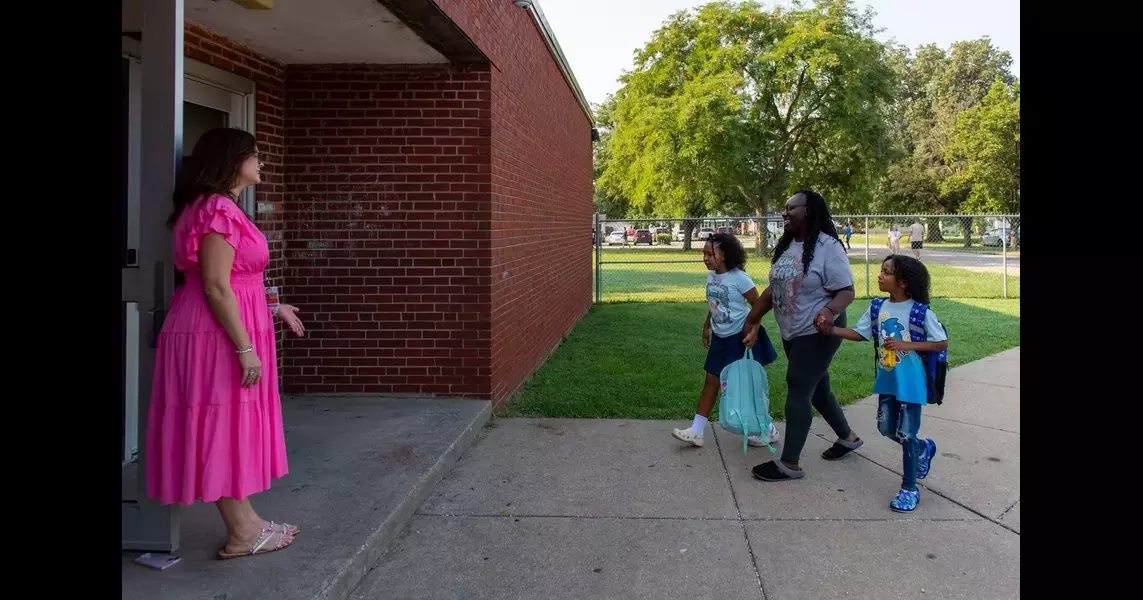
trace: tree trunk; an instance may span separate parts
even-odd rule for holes
[[[756,256],[760,258],[769,256],[768,241],[768,224],[766,220],[766,209],[765,211],[766,202],[765,198],[759,198],[755,212],[758,218],[756,232],[755,236],[756,240]]]
[[[943,233],[940,227],[940,218],[930,218],[925,220],[925,240],[923,241],[937,243],[944,242]]]
[[[697,221],[691,218],[687,218],[682,225],[682,231],[684,232],[683,249],[684,252],[692,250],[692,239],[694,230],[697,224]]]
[[[973,218],[961,218],[960,222],[963,234],[963,247],[968,248],[972,246],[972,226]]]

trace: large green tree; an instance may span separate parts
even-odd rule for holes
[[[946,161],[961,167],[943,183],[942,189],[967,191],[965,202],[961,206],[962,212],[1014,213],[1020,212],[1020,94],[1019,83],[1011,86],[998,77],[980,103],[965,110],[958,115],[951,142],[946,151]]]
[[[620,219],[626,217],[629,209],[630,202],[617,188],[601,185],[600,180],[606,164],[610,161],[611,153],[610,149],[611,133],[614,126],[613,114],[614,104],[614,95],[609,95],[605,102],[594,107],[596,124],[600,133],[600,138],[593,146],[593,175],[595,212],[604,214],[610,219]]]
[[[867,207],[872,187],[887,163],[885,115],[894,87],[892,70],[886,65],[884,45],[875,40],[871,11],[858,12],[849,0],[819,0],[812,5],[766,11],[756,2],[715,2],[673,15],[636,54],[634,69],[623,75],[614,110],[614,127],[600,181],[605,188],[617,190],[648,214],[702,216],[715,205],[724,205],[729,192],[737,192],[744,206],[763,216],[796,187],[813,187],[828,195],[836,210],[858,210]],[[761,227],[758,252],[768,247]]]
[[[947,50],[931,44],[919,46],[913,54],[903,47],[893,48],[888,62],[893,69],[898,86],[886,120],[890,130],[892,163],[877,186],[875,212],[912,213],[923,212],[953,214],[962,212],[971,205],[966,202],[973,186],[965,174],[966,164],[960,154],[949,151],[953,144],[959,118],[962,113],[981,103],[993,82],[999,80],[1010,86],[1016,81],[1010,70],[1012,59],[1009,53],[995,47],[988,37],[956,42]],[[929,241],[939,241],[942,231],[932,223],[926,229]],[[971,223],[966,219],[961,223],[966,245],[971,243]]]

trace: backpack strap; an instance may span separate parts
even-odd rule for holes
[[[870,318],[874,355],[874,377],[876,378],[880,362],[878,352],[879,326],[878,319],[880,311],[885,301],[885,297],[878,297],[871,300],[870,311]]]
[[[927,337],[925,323],[925,319],[928,309],[928,305],[918,302],[914,302],[911,308],[909,318],[909,323],[910,337],[913,342],[921,342],[926,341]]]
[[[910,333],[912,341],[927,341],[927,333],[925,324],[927,313],[929,308],[926,304],[915,302],[910,311],[909,322]],[[925,354],[933,354],[938,361],[943,361],[947,360],[947,351],[942,351]]]

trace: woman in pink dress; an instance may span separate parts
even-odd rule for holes
[[[253,509],[248,496],[269,489],[272,480],[288,474],[276,365],[274,316],[286,323],[296,336],[305,333],[295,307],[283,304],[271,311],[262,274],[270,261],[267,240],[234,201],[247,186],[259,184],[261,163],[254,136],[242,130],[222,127],[203,134],[186,162],[174,195],[175,210],[170,222],[174,235],[174,264],[186,280],[176,290],[158,342],[147,434],[147,483],[149,496],[165,504],[215,503],[229,535],[218,557],[231,558],[274,551],[288,546],[299,532],[295,526],[263,520]]]

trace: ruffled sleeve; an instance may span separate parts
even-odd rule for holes
[[[237,249],[244,227],[245,217],[235,203],[225,196],[219,195],[214,195],[198,206],[187,231],[183,246],[185,259],[190,262],[199,263],[198,251],[203,236],[209,233],[217,233],[222,235],[228,244]]]

